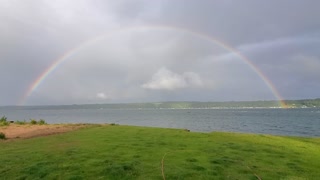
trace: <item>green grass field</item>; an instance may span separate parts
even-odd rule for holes
[[[254,179],[320,179],[320,138],[303,138],[262,135],[217,132],[211,133],[202,133],[188,132],[183,130],[124,126],[96,126],[62,134],[50,136],[10,141],[0,141],[0,179],[123,179]]]

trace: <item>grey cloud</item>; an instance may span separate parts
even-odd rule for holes
[[[281,43],[272,45],[267,48],[259,48],[255,50],[251,51],[248,49],[243,51],[262,71],[273,83],[284,97],[290,99],[299,99],[309,97],[317,97],[316,92],[314,90],[319,88],[319,76],[320,68],[318,64],[320,63],[320,53],[316,50],[320,45],[319,39],[314,38],[312,39],[301,39],[297,41],[289,41],[284,44]]]
[[[285,98],[294,98],[319,97],[319,60],[319,36],[320,22],[316,18],[320,16],[319,1],[300,1],[296,0],[274,1],[257,1],[253,0],[239,1],[192,1],[168,0],[150,1],[146,0],[122,1],[85,0],[69,1],[32,0],[27,2],[19,0],[2,0],[0,8],[0,81],[1,86],[0,105],[16,104],[38,76],[56,60],[72,49],[102,34],[110,35],[79,49],[45,79],[27,101],[27,104],[62,104],[108,102],[125,102],[175,100],[194,100],[209,101],[232,100],[259,100],[275,98],[260,77],[238,56],[202,37],[176,29],[157,28],[153,25],[180,27],[220,39],[238,50],[266,75]],[[176,78],[176,91],[166,91],[160,83],[164,76],[152,79],[162,67],[167,67],[167,79]],[[151,85],[158,85],[158,90],[150,90]],[[126,28],[140,25],[141,28]],[[150,89],[143,88],[143,84]]]
[[[273,40],[263,41],[258,43],[244,44],[236,48],[240,51],[245,53],[252,52],[256,53],[260,51],[264,51],[281,47],[286,46],[293,46],[297,45],[299,46],[307,44],[319,44],[320,42],[320,38],[312,36],[310,37],[293,37],[281,38]]]
[[[293,36],[318,32],[320,26],[320,22],[315,19],[320,16],[318,9],[320,2],[316,1],[301,1],[297,0],[273,1],[257,1],[253,0],[239,1],[233,1],[229,0],[225,1],[175,1],[175,4],[171,1],[167,1],[163,8],[164,13],[162,18],[158,18],[160,22],[163,18],[167,18],[165,22],[172,24],[199,30],[210,34],[234,45],[235,46],[246,43],[250,43],[290,36]]]

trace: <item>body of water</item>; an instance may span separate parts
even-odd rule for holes
[[[188,129],[192,131],[204,132],[221,131],[239,132],[268,134],[283,135],[320,137],[320,109],[313,108],[297,109],[207,109],[113,109],[87,108],[72,106],[72,108],[65,106],[40,106],[38,107],[0,107],[0,116],[5,115],[11,120],[28,120],[32,118],[37,119],[43,119],[50,123],[114,123],[122,125],[130,125],[156,127]]]

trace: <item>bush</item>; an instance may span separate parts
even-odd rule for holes
[[[0,126],[5,126],[9,125],[9,122],[5,121],[7,122],[0,122]]]
[[[6,137],[4,133],[0,132],[0,139],[6,139]]]
[[[30,124],[34,125],[38,123],[37,122],[35,119],[30,119]]]
[[[0,120],[0,126],[5,126],[9,125],[9,122],[7,121],[7,117],[3,116],[2,117]]]
[[[41,125],[48,124],[44,121],[46,120],[40,119],[38,123],[39,124]]]
[[[20,121],[18,120],[14,122],[16,123],[14,124],[25,125],[26,123],[25,119],[24,121]]]
[[[7,122],[7,117],[6,116],[2,116],[2,119],[1,117],[0,122]]]

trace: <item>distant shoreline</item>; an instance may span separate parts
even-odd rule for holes
[[[249,101],[236,101],[214,102],[207,102],[185,101],[180,101],[158,102],[154,102],[132,103],[116,103],[94,104],[83,104],[61,105],[38,105],[16,106],[0,106],[1,108],[10,107],[17,107],[15,108],[22,107],[58,107],[56,106],[64,107],[68,107],[68,108],[72,107],[101,108],[126,109],[152,108],[153,109],[216,109],[245,108],[249,109],[256,108],[274,108],[272,109],[281,108],[320,108],[320,98],[316,99],[312,99],[290,100],[282,100],[281,103],[276,100],[271,100]]]

